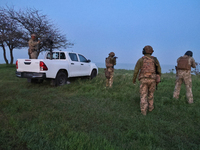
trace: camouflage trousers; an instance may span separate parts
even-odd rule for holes
[[[38,57],[38,52],[36,51],[34,51],[31,53],[30,54],[31,59],[37,59]]]
[[[193,103],[192,85],[192,81],[190,71],[182,70],[181,69],[178,73],[177,77],[176,78],[176,82],[174,91],[173,95],[173,99],[174,98],[178,99],[179,97],[180,92],[181,88],[181,84],[184,82],[186,89],[186,94],[188,102],[189,103]]]
[[[106,80],[106,87],[112,87],[113,82],[114,70],[113,68],[108,68],[108,70],[110,73],[110,78]]]
[[[154,92],[156,87],[156,83],[155,79],[142,78],[140,81],[140,106],[141,112],[143,115],[147,115],[146,114],[148,108],[150,112],[151,111],[154,109],[154,104],[153,106],[154,100]]]

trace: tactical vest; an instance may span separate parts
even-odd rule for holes
[[[107,68],[115,66],[111,63],[110,57],[107,57],[105,61],[106,65]]]
[[[190,70],[191,69],[191,65],[189,63],[189,57],[180,57],[178,61],[177,68],[179,70]]]
[[[155,64],[154,57],[152,56],[150,57],[144,56],[142,57],[143,61],[143,65],[140,71],[139,78],[139,80],[143,78],[147,78],[156,79],[156,73]]]

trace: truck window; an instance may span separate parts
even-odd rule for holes
[[[66,59],[65,54],[66,53],[61,52],[60,55],[60,59]]]
[[[81,63],[82,62],[88,62],[86,58],[83,56],[79,54],[78,55]]]
[[[59,59],[59,52],[55,52],[54,54],[53,52],[53,59]]]
[[[50,59],[50,53],[48,53],[46,58],[49,59]]]
[[[73,61],[78,61],[77,55],[74,53],[69,53],[70,59]]]
[[[52,60],[53,59],[59,59],[59,52],[53,52]],[[47,59],[50,59],[50,53],[47,54]]]

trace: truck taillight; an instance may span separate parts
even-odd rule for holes
[[[40,61],[40,71],[47,71],[48,69],[44,62]]]
[[[16,62],[16,69],[18,69],[18,59]]]

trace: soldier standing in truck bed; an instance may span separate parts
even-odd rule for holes
[[[31,38],[28,43],[29,46],[28,53],[30,59],[37,59],[38,55],[38,48],[40,41],[37,41],[36,39],[36,35],[35,34],[31,34]]]

